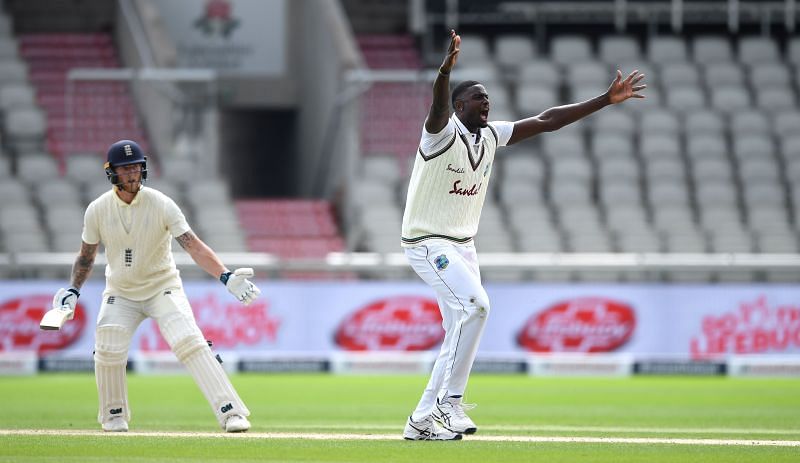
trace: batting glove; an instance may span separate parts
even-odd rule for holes
[[[53,301],[52,306],[54,309],[69,308],[70,312],[67,318],[69,320],[73,319],[77,301],[80,295],[79,291],[73,287],[68,288],[60,288],[55,295]]]
[[[248,278],[253,278],[254,272],[252,268],[242,268],[231,272],[226,272],[221,275],[220,279],[225,285],[228,290],[234,297],[245,305],[249,304],[259,296],[261,292],[257,286],[251,282]]]

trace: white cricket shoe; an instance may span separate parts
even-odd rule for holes
[[[438,426],[432,418],[429,416],[421,421],[415,421],[409,417],[403,433],[404,440],[458,440],[462,439],[461,434],[451,432]]]
[[[102,427],[103,431],[108,432],[128,432],[128,424],[122,416],[116,416],[111,418],[108,422],[102,423]]]
[[[240,415],[232,415],[225,421],[225,431],[229,433],[233,433],[244,432],[250,429],[251,425],[249,421],[244,416]]]
[[[471,409],[476,406],[473,404],[464,404],[461,397],[449,397],[441,399],[437,399],[437,403],[431,417],[443,426],[446,430],[462,434],[472,434],[477,431],[477,427],[473,421],[465,414],[465,409]]]

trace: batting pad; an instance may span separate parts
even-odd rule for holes
[[[241,400],[223,369],[213,354],[193,319],[179,313],[176,313],[164,318],[160,327],[162,333],[172,348],[174,354],[186,367],[215,413],[220,425],[224,429],[225,422],[230,415],[236,415],[249,416],[250,412]]]
[[[120,325],[105,325],[97,328],[96,332],[95,353],[94,357],[96,382],[98,391],[99,405],[98,420],[101,424],[107,422],[113,417],[122,416],[126,421],[130,421],[130,411],[128,405],[126,378],[126,369],[128,350],[132,333]]]

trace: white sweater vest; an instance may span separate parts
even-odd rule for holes
[[[410,181],[403,219],[401,243],[403,247],[414,247],[430,239],[443,239],[458,243],[469,243],[477,232],[481,213],[488,187],[498,141],[497,130],[490,124],[481,130],[481,140],[478,149],[474,149],[469,136],[461,132],[457,126],[453,129],[452,137],[445,146],[437,152],[425,153],[419,148],[415,161]]]

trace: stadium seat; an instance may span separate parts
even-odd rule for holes
[[[495,43],[495,56],[498,63],[503,66],[514,68],[518,67],[523,63],[528,63],[533,60],[536,54],[533,42],[530,37],[522,35],[504,35],[496,38]]]
[[[558,65],[548,60],[543,59],[521,62],[519,69],[517,83],[520,87],[531,86],[550,89],[552,91],[561,84],[562,78]]]
[[[667,92],[667,107],[673,110],[685,113],[697,110],[703,110],[706,106],[706,97],[704,92],[699,87],[691,86],[679,86],[671,87]]]
[[[569,63],[565,65],[566,83],[574,89],[577,89],[586,87],[607,89],[613,75],[607,65],[599,61],[587,60]]]
[[[502,75],[491,60],[480,64],[474,64],[470,65],[466,63],[459,63],[460,67],[454,68],[451,72],[450,81],[455,84],[465,80],[475,80],[485,84],[488,90],[493,86],[498,86],[502,81]]]
[[[458,59],[460,65],[467,67],[478,66],[484,66],[491,61],[488,41],[483,35],[467,34],[461,34],[461,45]],[[450,40],[449,37],[444,44],[444,51],[449,46]]]
[[[683,37],[671,36],[654,36],[650,38],[648,45],[648,58],[654,63],[658,63],[665,65],[676,62],[684,62],[687,60],[686,45]]]
[[[590,142],[591,151],[596,159],[601,163],[607,160],[616,159],[633,159],[634,149],[634,145],[632,137],[620,134],[595,131],[595,134],[591,137]]]
[[[797,133],[797,128],[800,127],[800,112],[796,109],[790,109],[788,110],[780,111],[773,114],[772,127],[774,134],[781,138]]]
[[[740,61],[748,65],[771,63],[778,62],[779,56],[777,45],[771,38],[758,36],[745,37],[740,38],[738,42],[738,56]]]
[[[688,206],[690,199],[688,191],[685,185],[677,183],[658,183],[649,185],[647,197],[653,208],[658,208],[668,206]]]
[[[769,113],[778,112],[796,109],[798,108],[795,92],[787,86],[783,87],[759,88],[756,92],[756,105],[762,110]]]
[[[87,154],[73,154],[65,158],[65,176],[74,182],[82,184],[95,181],[92,177],[104,177],[103,173],[104,157],[94,154],[89,153]]]
[[[550,47],[550,56],[556,63],[564,65],[577,62],[585,61],[591,58],[592,54],[591,45],[586,37],[582,36],[555,36],[551,42]]]
[[[702,63],[706,64],[711,63],[732,61],[733,56],[730,42],[728,41],[727,37],[719,36],[698,36],[693,39],[692,43],[693,55],[693,59],[695,63]]]
[[[679,141],[673,136],[657,133],[651,134],[642,134],[640,138],[640,144],[639,151],[643,157],[649,160],[659,158],[675,158],[679,156],[681,151]]]
[[[4,128],[8,145],[17,153],[26,153],[40,151],[44,148],[46,125],[45,116],[41,110],[34,108],[14,108],[5,115],[4,124]]]
[[[74,182],[64,179],[52,179],[46,182],[37,182],[32,190],[38,202],[44,209],[48,209],[66,206],[72,206],[79,208],[82,202],[79,190]]]
[[[546,87],[532,86],[522,86],[517,91],[517,106],[521,114],[528,116],[536,115],[549,108],[557,104],[556,95],[552,89]]]
[[[751,100],[749,94],[744,86],[736,85],[726,85],[724,86],[714,87],[710,90],[711,94],[711,104],[713,108],[723,113],[729,114],[748,110],[751,105]]]
[[[716,111],[706,108],[706,109],[689,113],[684,116],[685,122],[684,131],[688,136],[692,136],[696,134],[720,134],[725,130],[726,125],[720,113]]]
[[[602,36],[599,41],[599,59],[611,67],[618,67],[621,63],[633,61],[640,59],[640,50],[639,45],[635,38],[630,36]]]
[[[737,134],[732,137],[733,145],[733,153],[740,162],[746,159],[755,157],[762,158],[772,158],[775,151],[774,146],[770,137],[763,134]]]
[[[714,182],[731,182],[733,179],[733,174],[731,164],[727,159],[719,158],[701,158],[692,158],[692,178],[696,184],[709,181]]]
[[[653,111],[649,111],[642,114],[640,129],[642,133],[661,133],[673,136],[678,133],[680,129],[679,121],[674,112],[664,109],[658,109]]]
[[[14,84],[23,85],[28,83],[28,68],[24,63],[14,58],[4,58],[0,55],[0,82],[4,85]],[[2,45],[0,45],[0,54],[2,54]]]
[[[793,65],[797,68],[800,64],[800,37],[794,37],[791,38],[788,42],[787,53],[787,61]]]
[[[51,156],[46,153],[31,153],[19,157],[17,161],[17,177],[24,182],[31,184],[40,184],[57,179],[60,175],[57,161]]]
[[[705,85],[712,89],[719,86],[743,86],[745,82],[744,72],[739,64],[734,62],[723,62],[719,63],[710,63],[704,67],[704,77]]]
[[[691,136],[687,138],[687,155],[691,158],[701,158],[706,157],[721,158],[725,158],[727,154],[727,146],[725,140],[722,136],[709,134],[704,135],[700,134]]]
[[[610,107],[592,116],[591,120],[596,136],[601,135],[608,135],[613,136],[617,134],[623,134],[630,137],[637,129],[637,121],[632,114],[616,107]]]
[[[731,114],[730,125],[731,133],[737,134],[737,136],[750,135],[756,135],[769,134],[771,128],[771,124],[766,114],[755,111],[748,111],[744,112],[736,112]]]
[[[15,205],[0,209],[0,230],[3,234],[18,233],[23,233],[27,232],[34,233],[40,230],[38,215],[34,208],[24,205]]]
[[[773,86],[788,87],[791,83],[790,74],[787,66],[779,62],[774,63],[764,63],[753,66],[750,71],[750,81],[755,88],[766,86]]]
[[[663,66],[660,73],[662,84],[668,92],[673,89],[678,88],[682,88],[687,86],[696,87],[701,85],[700,74],[697,66],[689,62],[679,62]]]
[[[14,109],[21,108],[36,108],[35,92],[30,85],[17,83],[13,83],[0,86],[0,109],[4,112],[8,112]]]
[[[661,182],[671,183],[684,181],[686,176],[686,171],[684,167],[682,159],[675,157],[670,158],[656,158],[648,159],[644,164],[644,168],[645,178],[649,184]]]

